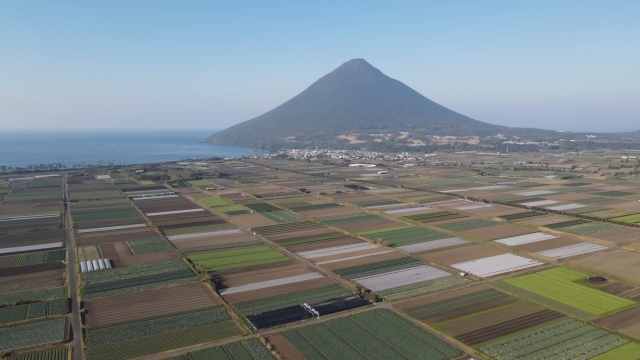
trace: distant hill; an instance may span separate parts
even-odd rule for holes
[[[283,148],[303,148],[312,146],[342,148],[377,148],[420,147],[430,144],[459,144],[476,145],[483,142],[495,143],[504,141],[505,136],[526,136],[546,139],[557,137],[557,133],[552,131],[529,129],[517,129],[485,123],[460,114],[435,103],[404,84],[387,76],[362,59],[352,59],[318,80],[292,99],[264,114],[209,136],[208,142],[268,149]],[[457,138],[442,138],[445,136],[454,136]]]

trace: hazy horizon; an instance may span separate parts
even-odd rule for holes
[[[494,124],[582,132],[618,132],[640,130],[640,50],[633,45],[640,31],[640,3],[632,1],[609,2],[584,1],[517,3],[498,1],[489,3],[355,2],[344,4],[321,4],[244,2],[231,4],[154,2],[60,3],[38,2],[3,4],[0,14],[0,76],[0,129],[221,129],[258,116],[292,98],[321,77],[352,58],[363,58],[378,69],[445,107],[475,119]]]

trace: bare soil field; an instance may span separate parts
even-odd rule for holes
[[[145,222],[143,218],[139,217],[131,217],[129,218],[112,219],[104,220],[90,221],[76,222],[75,221],[73,225],[74,229],[86,229],[106,227],[125,225],[136,224]]]
[[[551,200],[561,201],[568,202],[585,199],[593,197],[594,196],[588,193],[567,193],[563,194],[551,194],[546,196]]]
[[[94,300],[85,301],[85,307],[87,311],[86,320],[88,326],[98,326],[164,315],[209,307],[219,304],[219,300],[205,284],[196,282],[184,285],[160,289],[148,290],[112,296]]]
[[[484,240],[494,240],[509,237],[527,234],[531,233],[536,232],[536,230],[514,225],[508,224],[502,224],[493,226],[469,230],[461,232],[461,233],[466,235]]]
[[[295,245],[286,248],[290,251],[297,253],[301,252],[333,247],[338,246],[361,243],[363,244],[366,243],[365,241],[357,238],[349,237],[345,237],[334,240],[330,240],[305,244]]]
[[[640,202],[636,200],[640,199],[640,195],[634,195],[632,199],[625,200],[621,200],[621,202],[615,204],[607,205],[607,207],[623,210],[626,210],[635,212],[639,212],[640,210]]]
[[[637,340],[640,340],[640,307],[636,306],[602,318],[595,320],[594,323],[606,328],[610,329],[623,334]]]
[[[142,255],[138,255],[115,259],[113,260],[115,267],[123,267],[150,263],[168,260],[181,258],[181,254],[175,250],[171,250],[171,251],[156,253]]]
[[[576,260],[571,262],[571,264],[582,267],[592,269],[637,283],[640,283],[640,269],[637,265],[640,261],[640,254],[622,250],[614,250],[602,253],[601,253]]]
[[[324,286],[335,284],[335,281],[325,277],[323,278],[315,279],[291,284],[287,284],[268,288],[232,294],[223,296],[228,303],[232,304],[260,299],[264,299],[269,297],[286,294],[313,289]]]
[[[66,269],[66,265],[61,262],[51,262],[49,263],[44,263],[35,265],[14,267],[10,268],[4,269],[0,272],[0,278],[8,277],[12,277],[22,275],[35,274],[46,271],[55,270]]]
[[[443,293],[424,297],[413,300],[403,302],[396,305],[395,307],[403,311],[410,308],[426,305],[441,301],[450,299],[461,296],[465,296],[471,294],[481,291],[493,289],[483,284],[474,284],[474,285],[467,287],[450,291]]]
[[[354,233],[374,230],[378,230],[400,226],[409,225],[405,223],[383,219],[380,220],[376,220],[359,222],[350,224],[339,225],[335,226],[345,231]]]
[[[305,211],[300,213],[305,216],[313,218],[319,218],[333,216],[338,216],[358,213],[362,211],[355,208],[346,206],[336,207],[327,209],[313,210]]]
[[[289,360],[305,360],[306,358],[290,343],[279,333],[273,333],[271,334],[265,335],[265,338],[274,350],[279,354],[282,359]]]
[[[124,230],[105,233],[88,234],[84,234],[80,236],[76,236],[76,241],[78,246],[83,246],[98,245],[104,243],[142,239],[159,236],[156,232],[148,229],[126,229]]]
[[[98,245],[103,256],[103,258],[107,258],[112,260],[123,257],[127,257],[133,255],[128,246],[123,242],[116,242],[112,243],[107,243]]]
[[[275,222],[268,219],[257,214],[247,214],[243,215],[239,215],[232,217],[232,221],[243,227],[249,228],[253,227],[271,225],[276,224]]]
[[[472,346],[487,342],[505,336],[541,325],[564,317],[564,315],[548,309],[544,309],[537,312],[511,319],[473,331],[466,332],[455,337],[459,341]]]
[[[473,209],[471,210],[463,210],[464,213],[486,217],[494,217],[513,214],[518,213],[523,211],[520,209],[504,207],[499,205],[494,205],[493,207]]]
[[[590,235],[591,237],[604,240],[611,241],[620,245],[638,241],[640,241],[640,229],[636,229],[627,227],[622,227],[617,229],[600,232]]]
[[[563,237],[560,237],[552,239],[532,243],[516,246],[515,248],[528,252],[534,253],[546,250],[553,249],[565,246],[573,245],[584,242],[579,240],[571,238]]]
[[[600,286],[599,290],[618,296],[636,301],[640,301],[640,288],[635,286],[620,282],[610,282],[613,280],[609,280],[608,284]]]
[[[513,221],[538,226],[542,226],[550,224],[557,223],[576,219],[569,217],[565,216],[546,214],[548,215],[540,215],[527,218],[517,219]]]
[[[0,257],[0,269],[9,268],[13,267],[13,264],[16,256],[14,255],[10,255],[8,256],[4,256]]]
[[[505,307],[497,308],[493,310],[462,318],[462,319],[446,323],[440,327],[442,330],[455,336],[459,335],[480,329],[525,315],[533,314],[543,309],[541,306],[526,302],[520,302]]]
[[[283,242],[287,242],[306,239],[311,238],[334,235],[341,235],[343,234],[329,228],[317,228],[314,229],[277,234],[265,236],[265,238],[278,243]]]
[[[381,255],[374,255],[358,259],[351,260],[332,263],[320,265],[322,267],[329,270],[335,270],[350,267],[391,260],[406,257],[406,256],[398,252],[394,252],[379,254]]]
[[[235,269],[213,273],[210,276],[213,281],[226,287],[231,287],[244,285],[257,282],[271,280],[290,276],[294,276],[312,272],[308,267],[301,263],[293,260],[274,264],[267,264],[249,267],[245,268]]]
[[[153,221],[154,225],[161,229],[175,229],[196,226],[200,226],[226,223],[225,220],[217,216],[206,216],[202,217],[198,217],[186,218],[170,220],[157,221]]]
[[[65,269],[61,268],[57,269],[32,273],[8,275],[4,275],[0,277],[0,293],[4,293],[5,287],[9,288],[12,285],[17,285],[21,287],[28,288],[27,284],[31,283],[46,282],[50,282],[55,283],[57,280],[61,286],[64,282],[66,272]],[[20,289],[16,290],[20,292]]]
[[[334,261],[338,262],[337,260],[353,257],[360,256],[369,255],[365,257],[376,256],[372,254],[381,253],[388,253],[392,250],[387,249],[383,247],[378,247],[370,249],[353,252],[351,252],[344,254],[340,254],[329,256],[319,257],[310,260],[316,263],[330,261]],[[353,259],[351,260],[343,260],[346,261],[352,261],[358,259]]]
[[[454,264],[492,256],[509,253],[507,251],[490,246],[481,244],[471,244],[473,245],[464,246],[457,248],[430,253],[422,255],[420,257],[429,261],[448,266]]]

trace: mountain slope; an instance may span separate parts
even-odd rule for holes
[[[265,114],[209,136],[208,142],[270,149],[284,147],[288,148],[314,146],[327,147],[336,146],[344,148],[345,144],[358,144],[387,141],[404,143],[408,140],[421,143],[411,139],[424,139],[429,135],[479,136],[484,137],[510,132],[508,127],[494,125],[475,120],[448,109],[432,101],[400,82],[387,76],[362,59],[353,59],[343,64],[335,70],[321,78],[295,97]],[[408,135],[397,136],[399,132],[408,132]],[[389,134],[382,137],[369,134]]]

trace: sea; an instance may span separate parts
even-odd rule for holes
[[[0,166],[14,167],[24,167],[29,165],[52,164],[63,164],[67,166],[80,165],[93,165],[101,163],[135,164],[216,157],[227,158],[246,156],[262,153],[261,151],[243,147],[217,145],[206,143],[206,137],[217,130],[54,130],[0,130]]]

